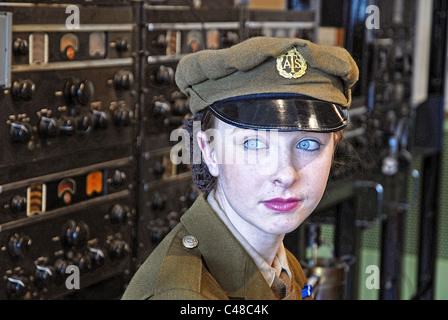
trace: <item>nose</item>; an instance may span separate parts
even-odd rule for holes
[[[280,156],[278,164],[278,168],[272,178],[273,183],[277,186],[279,186],[284,188],[288,188],[295,183],[294,182],[298,180],[298,173],[294,165],[292,156],[289,152],[285,152]]]

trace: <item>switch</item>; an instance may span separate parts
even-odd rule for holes
[[[105,254],[101,249],[95,248],[89,248],[89,256],[92,263],[92,267],[94,268],[102,266],[104,264]]]
[[[95,128],[106,129],[108,126],[111,122],[112,121],[110,116],[107,112],[96,110],[92,110],[93,115],[94,113],[95,119]]]
[[[49,117],[43,116],[40,118],[39,125],[39,133],[44,137],[54,137],[58,135],[59,133],[59,126],[56,120],[56,119]]]
[[[7,277],[6,290],[6,294],[7,298],[12,299],[21,299],[25,297],[27,295],[29,286],[28,279],[24,277],[18,276]]]
[[[26,122],[22,123],[11,123],[10,132],[10,137],[12,142],[17,143],[26,143],[30,141],[33,133],[33,130],[30,124]]]
[[[54,272],[51,267],[36,265],[36,267],[34,271],[34,282],[37,288],[41,290],[42,290],[47,287],[52,281],[54,276]]]

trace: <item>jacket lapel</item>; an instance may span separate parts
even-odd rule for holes
[[[252,300],[257,299],[264,300],[275,299],[275,296],[265,280],[263,276],[251,258],[218,216],[216,214],[208,203],[204,195],[200,195],[197,200],[189,210],[181,217],[181,221],[190,234],[196,237],[199,240],[198,247],[209,271],[230,298],[235,298]]]

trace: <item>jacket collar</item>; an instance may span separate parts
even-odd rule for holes
[[[194,236],[198,239],[198,248],[202,255],[207,268],[216,280],[223,290],[225,290],[229,298],[241,298],[249,300],[265,300],[276,299],[272,291],[254,262],[230,231],[209,205],[206,199],[206,195],[201,194],[191,208],[181,217],[181,221],[190,234]]]

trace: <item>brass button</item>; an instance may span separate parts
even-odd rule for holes
[[[185,235],[182,240],[182,244],[183,244],[185,248],[191,249],[196,247],[198,244],[198,239],[195,237],[191,235]]]

